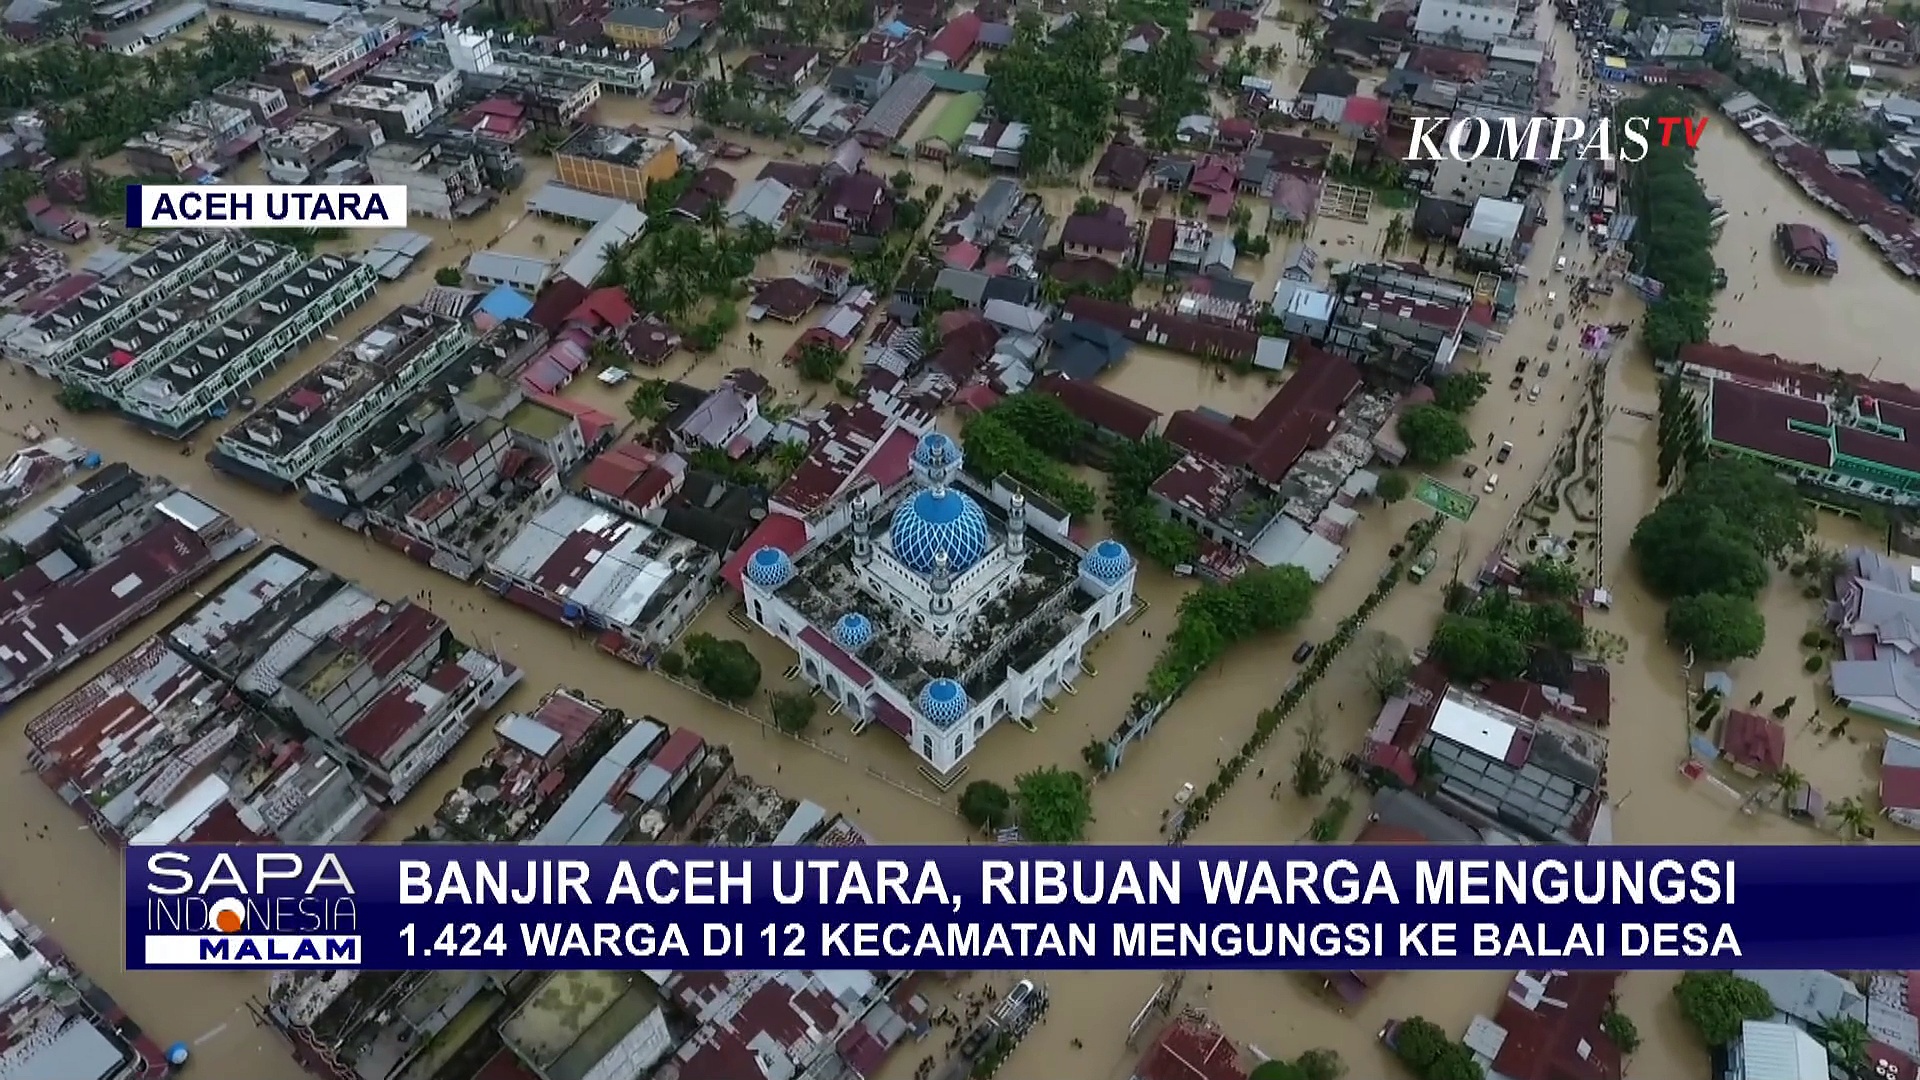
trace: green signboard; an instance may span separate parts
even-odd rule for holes
[[[1477,497],[1444,484],[1430,476],[1423,475],[1413,491],[1415,499],[1441,514],[1462,522],[1467,521],[1476,509],[1479,501]]]

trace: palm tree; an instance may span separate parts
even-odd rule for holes
[[[1782,765],[1773,775],[1773,779],[1779,788],[1784,807],[1790,810],[1794,797],[1807,786],[1806,778],[1790,765]]]
[[[656,422],[667,413],[666,383],[658,378],[642,381],[635,389],[628,400],[628,410],[635,420],[648,424]]]
[[[1863,1072],[1866,1065],[1871,1034],[1864,1021],[1850,1016],[1841,1016],[1825,1022],[1808,1024],[1809,1031],[1827,1050],[1831,1058],[1841,1065],[1851,1074],[1857,1075]]]
[[[772,462],[776,478],[781,481],[787,479],[807,458],[810,448],[804,441],[783,442],[772,454]]]
[[[1838,830],[1845,837],[1852,840],[1869,839],[1874,835],[1873,815],[1861,800],[1855,797],[1848,797],[1833,805],[1831,811]]]

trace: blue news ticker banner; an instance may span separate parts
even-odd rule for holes
[[[1170,847],[604,848],[409,845],[315,848],[140,847],[127,851],[127,968],[434,969],[1169,969],[1626,969],[1773,968],[1920,969],[1920,935],[1907,911],[1920,886],[1920,848],[1800,848]]]

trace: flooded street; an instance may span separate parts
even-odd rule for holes
[[[966,830],[945,801],[924,790],[909,749],[879,726],[857,739],[829,720],[818,752],[605,655],[561,628],[326,523],[297,504],[225,478],[118,420],[58,411],[48,383],[4,369],[1,450],[12,450],[20,424],[57,417],[62,434],[140,470],[169,476],[260,532],[389,598],[432,589],[430,604],[466,640],[492,638],[528,675],[506,707],[522,709],[559,684],[731,745],[743,772],[853,817],[884,842],[962,842]],[[1628,344],[1608,367],[1601,575],[1615,603],[1591,622],[1631,643],[1614,663],[1610,777],[1618,842],[1778,843],[1815,841],[1817,834],[1677,774],[1689,735],[1679,659],[1661,643],[1662,605],[1640,588],[1625,561],[1631,529],[1655,499],[1652,425],[1621,410],[1653,410],[1655,374]],[[1913,295],[1855,235],[1808,202],[1727,127],[1714,128],[1700,150],[1701,176],[1733,215],[1717,252],[1734,283],[1720,298],[1721,342],[1920,383],[1920,361],[1897,350]],[[244,1005],[265,983],[249,973],[124,973],[118,856],[25,771],[0,793],[0,816],[23,827],[7,840],[0,886],[162,1043],[188,1039],[207,1076],[287,1080],[303,1075],[273,1034],[255,1027]],[[1491,373],[1494,389],[1470,417],[1483,470],[1499,442],[1515,444],[1497,495],[1453,472],[1437,476],[1482,498],[1470,523],[1448,525],[1436,543],[1443,561],[1425,584],[1401,584],[1369,624],[1416,647],[1426,640],[1458,554],[1463,575],[1474,573],[1548,464],[1581,403],[1588,362],[1576,351],[1546,347],[1568,286],[1552,272],[1556,256],[1590,260],[1584,237],[1564,232],[1557,191],[1531,257],[1519,315],[1503,340],[1467,362]],[[1096,789],[1095,843],[1160,843],[1159,821],[1183,782],[1205,786],[1298,669],[1285,659],[1300,640],[1324,641],[1371,590],[1392,546],[1427,510],[1412,502],[1368,508],[1345,562],[1318,593],[1314,613],[1296,635],[1243,646],[1202,679]],[[1497,1006],[1511,972],[1400,974],[1349,1016],[1339,1017],[1306,976],[1286,973],[1191,974],[1184,1000],[1206,1007],[1231,1035],[1277,1057],[1320,1045],[1338,1050],[1356,1077],[1396,1076],[1373,1036],[1385,1019],[1421,1013],[1455,1033]],[[1043,763],[1078,769],[1082,745],[1113,730],[1170,630],[1187,582],[1143,568],[1139,589],[1150,610],[1091,651],[1092,676],[1032,733],[1009,724],[968,759],[971,778],[1003,781]],[[1863,732],[1835,742],[1809,725],[1818,689],[1801,671],[1797,638],[1818,611],[1783,574],[1762,598],[1771,631],[1766,652],[1731,669],[1741,694],[1805,700],[1790,718],[1790,761],[1832,800],[1868,791],[1878,741]],[[1138,1053],[1124,1046],[1126,1026],[1163,976],[1138,972],[1051,975],[1053,1010],[1013,1057],[1010,1076],[1126,1077]],[[552,176],[551,159],[528,158],[528,184],[502,210],[462,224],[416,220],[437,245],[424,264],[331,331],[340,343],[431,286],[433,271],[506,238],[502,250],[558,259],[580,234],[519,213],[522,200]],[[1218,376],[1200,362],[1142,347],[1105,384],[1161,411],[1200,406],[1250,416],[1273,392],[1266,376]],[[1268,790],[1287,773],[1296,742],[1284,731],[1193,837],[1204,844],[1302,842],[1316,808]],[[735,366],[755,366],[796,406],[833,393],[804,384],[778,360],[801,329],[772,321],[745,325],[711,356],[676,355],[659,374],[710,387]],[[1701,1052],[1668,1003],[1669,975],[1632,974],[1622,984],[1623,1007],[1645,1038],[1629,1074],[1656,1079],[1700,1074]],[[25,722],[195,601],[190,593],[13,708],[0,732],[0,761],[25,770]],[[1321,685],[1314,701],[1336,758],[1358,746],[1376,707],[1352,648]],[[1782,219],[1816,223],[1842,248],[1842,277],[1826,282],[1782,272],[1770,253],[1770,229]],[[428,820],[444,793],[493,743],[482,725],[389,821],[382,839],[397,840]],[[1327,260],[1374,255],[1391,212],[1377,207],[1365,226],[1321,219],[1309,237]],[[1550,363],[1537,404],[1506,393],[1507,375],[1521,357]],[[602,123],[664,125],[644,103],[608,96],[599,107]],[[1637,321],[1639,303],[1623,291],[1600,310],[1569,317],[1569,326]],[[948,197],[986,182],[914,162],[915,191],[942,184]],[[339,345],[321,339],[255,393],[264,400]],[[624,394],[586,378],[565,392],[624,419]],[[746,635],[772,681],[794,658],[769,636]],[[1267,296],[1281,268],[1280,253],[1239,266]],[[907,1045],[888,1065],[887,1080],[908,1076],[933,1044]],[[1823,518],[1821,540],[1832,545],[1875,542],[1856,528]],[[1572,101],[1574,43],[1556,32],[1563,102]],[[1290,29],[1267,18],[1250,43],[1299,49]],[[726,166],[745,182],[784,147],[757,144],[755,156]],[[738,639],[722,598],[696,628]],[[1058,216],[1083,192],[1059,187],[1043,194]],[[1294,62],[1274,78],[1295,86],[1306,71]],[[743,345],[749,330],[767,343],[756,356]],[[203,451],[219,428],[198,435]]]

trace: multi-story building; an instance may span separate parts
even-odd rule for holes
[[[339,125],[309,116],[269,136],[262,142],[262,154],[269,177],[278,182],[292,184],[306,183],[350,145],[347,130]]]
[[[393,605],[351,584],[298,620],[275,646],[281,660],[270,701],[316,737],[349,756],[381,786],[389,800],[398,801],[465,736],[480,712],[498,703],[522,677],[519,670],[480,649],[452,650],[452,633],[443,619],[405,600]]]
[[[418,53],[407,53],[390,58],[368,70],[366,81],[383,84],[397,84],[427,93],[439,109],[450,109],[461,92],[463,85],[462,74],[449,63],[432,61]]]
[[[248,80],[237,79],[222,85],[212,92],[213,99],[222,103],[247,110],[258,124],[266,125],[289,110],[291,104],[285,92],[280,88]]]
[[[652,93],[657,81],[657,69],[648,50],[575,44],[549,39],[523,39],[519,41],[497,41],[492,44],[493,54],[512,71],[519,75],[551,76],[592,80],[601,87],[636,96]]]
[[[378,84],[365,79],[337,95],[330,101],[330,107],[336,114],[377,124],[387,137],[395,139],[418,134],[431,123],[436,111],[435,101],[429,93],[400,84]]]
[[[366,161],[373,183],[406,186],[409,194],[409,211],[445,220],[468,217],[484,211],[493,204],[494,193],[485,182],[480,161],[474,153],[444,143],[432,145],[410,142],[395,142],[376,148],[367,155]]]
[[[1404,270],[1394,264],[1357,265],[1338,282],[1335,304],[1324,344],[1328,349],[1407,380],[1418,380],[1430,370],[1449,370],[1461,348],[1476,348],[1486,329],[1474,320],[1475,297],[1471,285]]]
[[[935,432],[923,436],[907,462],[917,483],[898,500],[869,503],[867,490],[851,495],[845,536],[819,537],[804,551],[768,543],[753,549],[737,570],[749,620],[798,652],[802,676],[851,717],[854,731],[877,724],[904,739],[935,781],[949,783],[985,734],[1004,720],[1029,718],[1082,675],[1084,651],[1095,638],[1119,624],[1134,608],[1135,563],[1123,546],[1109,539],[1083,551],[1060,529],[1029,524],[1025,497],[1013,492],[1004,507],[996,500],[983,501],[963,478],[961,449],[949,436]]]
[[[1527,149],[1491,144],[1486,152],[1465,160],[1449,157],[1434,165],[1427,189],[1433,196],[1470,205],[1482,198],[1506,200],[1520,175]],[[1454,124],[1484,122],[1497,140],[1507,123],[1518,125],[1517,130],[1523,130],[1533,115],[1532,111],[1477,101],[1460,103],[1451,119]],[[1544,145],[1536,149],[1543,155],[1549,148]]]
[[[257,542],[257,537],[216,507],[177,489],[141,507],[133,517],[149,526],[131,539],[103,533],[96,539],[116,545],[108,556],[83,567],[64,548],[51,552],[10,576],[0,612],[0,706],[13,701],[90,653],[233,556]]]
[[[80,814],[99,837],[116,846],[208,842],[343,843],[365,839],[385,815],[340,759],[252,708],[225,684],[170,648],[165,633],[150,639],[27,724],[29,764],[49,787]],[[177,623],[191,633],[224,633],[223,619],[255,603],[247,587],[265,583],[262,561],[272,561],[270,551]]]
[[[646,49],[661,47],[679,32],[680,22],[678,14],[656,7],[635,6],[616,8],[602,20],[602,32],[610,40],[627,48]]]
[[[63,379],[115,400],[131,392],[132,387],[166,366],[212,328],[223,323],[303,267],[307,261],[296,249],[255,239],[223,249],[223,257],[180,285],[132,320],[106,335],[104,340],[67,358]]]
[[[258,127],[249,109],[208,99],[194,103],[161,125],[127,141],[122,147],[129,164],[141,174],[180,177],[196,170],[212,173],[220,171],[236,151],[231,148]]]
[[[380,278],[369,263],[324,254],[312,260],[229,319],[203,333],[166,364],[131,387],[116,403],[133,421],[164,435],[178,438],[198,429],[304,346],[374,294]]]
[[[131,23],[119,25],[114,29],[86,35],[86,40],[103,50],[129,56],[137,56],[148,51],[160,42],[205,19],[208,11],[207,5],[196,0],[175,4]]]
[[[289,91],[297,98],[310,98],[328,89],[348,85],[360,72],[384,59],[404,42],[404,33],[397,19],[355,13],[345,17],[290,47],[285,56],[267,69],[262,78]]]
[[[649,185],[673,177],[679,169],[679,152],[671,139],[600,126],[589,126],[576,133],[556,153],[556,175],[561,183],[577,189],[639,203],[644,201]]]
[[[219,438],[209,461],[217,468],[278,491],[290,490],[334,452],[372,427],[393,404],[441,373],[473,340],[459,321],[402,305],[271,400],[264,403]]]
[[[102,341],[226,256],[233,241],[228,233],[184,232],[165,235],[154,247],[129,260],[52,310],[45,312],[8,337],[4,348],[9,356],[47,377],[60,378],[70,360]]]
[[[1458,44],[1483,48],[1512,35],[1519,21],[1519,5],[1517,0],[1421,0],[1412,28],[1417,39],[1430,44]]]
[[[531,521],[487,565],[480,581],[509,601],[567,625],[616,635],[625,644],[607,651],[637,654],[665,650],[705,604],[720,566],[720,554],[667,530],[625,518],[577,496],[564,495]]]
[[[301,479],[309,507],[356,528],[364,507],[417,465],[420,456],[457,429],[486,419],[493,407],[519,403],[514,377],[547,342],[547,334],[537,326],[522,320],[505,320],[468,348],[440,374],[391,408],[374,424]]]

